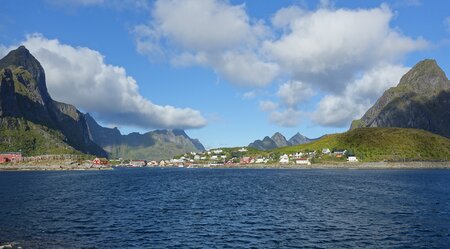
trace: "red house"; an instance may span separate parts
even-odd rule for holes
[[[22,154],[19,152],[13,152],[9,153],[4,153],[0,154],[0,163],[4,163],[11,162],[20,161],[22,158]]]
[[[95,158],[92,162],[93,164],[100,165],[106,165],[110,162],[109,161],[105,159]]]

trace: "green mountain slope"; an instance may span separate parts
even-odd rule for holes
[[[21,118],[17,118],[5,117],[0,120],[0,151],[5,152],[16,152],[20,151],[27,156],[33,156],[47,154],[82,154],[64,142],[64,135],[60,132],[49,128],[45,126],[39,125]]]
[[[47,90],[44,70],[37,59],[33,57],[25,47],[22,46],[17,49],[10,52],[0,60],[0,123],[8,125],[2,129],[3,134],[14,134],[17,138],[26,139],[32,137],[39,141],[46,138],[48,143],[56,143],[47,145],[41,143],[37,143],[33,146],[25,148],[17,148],[9,143],[1,144],[5,150],[10,151],[20,149],[30,155],[41,153],[54,153],[53,146],[60,148],[59,144],[66,144],[62,147],[69,147],[86,154],[91,154],[104,157],[108,154],[90,139],[87,125],[83,114],[71,105],[54,101],[50,96]],[[53,132],[45,133],[33,131],[46,129]],[[11,137],[0,137],[0,141],[6,141],[5,138],[11,139]],[[31,125],[22,126],[24,122]],[[13,141],[18,145],[21,141]],[[38,138],[39,133],[44,137]],[[29,127],[26,129],[21,129],[24,127]]]
[[[358,128],[345,133],[329,135],[311,143],[277,149],[273,152],[284,153],[293,153],[301,151],[320,151],[324,148],[335,149],[346,149],[354,154],[363,161],[380,161],[384,160],[393,161],[419,161],[450,160],[450,139],[440,136],[424,130],[400,128]]]

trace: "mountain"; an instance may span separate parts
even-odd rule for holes
[[[301,133],[296,133],[293,137],[288,140],[288,143],[291,145],[297,145],[312,142],[310,141],[314,141],[313,140],[308,138],[307,137],[300,134]]]
[[[344,133],[328,135],[310,143],[275,149],[278,154],[290,154],[301,151],[322,151],[323,148],[336,149],[346,149],[351,153],[356,155],[359,160],[366,161],[450,161],[450,139],[423,130],[408,128],[358,128]]]
[[[353,121],[350,129],[354,129],[360,127],[391,127],[414,128],[421,129],[450,138],[450,82],[444,72],[438,65],[435,60],[428,59],[420,62],[402,77],[398,85],[387,90],[367,112],[363,116],[360,120]]]
[[[53,100],[47,90],[44,70],[37,59],[23,46],[10,52],[0,60],[0,147],[3,151],[14,150],[21,150],[26,155],[34,155],[48,153],[71,153],[80,152],[104,157],[108,154],[90,139],[88,129],[84,115],[73,106]]]
[[[277,148],[295,145],[306,143],[313,141],[313,140],[306,137],[298,133],[288,140],[287,140],[281,133],[277,132],[271,137],[266,136],[263,140],[257,140],[252,143],[251,143],[247,146],[253,148],[260,150],[269,150]]]
[[[90,114],[85,114],[85,119],[86,119],[90,135],[93,141],[100,145],[103,149],[107,151],[111,157],[129,159],[138,159],[159,160],[172,158],[173,156],[183,154],[189,152],[198,152],[206,150],[205,149],[198,139],[192,139],[182,130],[159,130],[148,132],[144,134],[132,133],[123,136],[117,128],[106,128],[99,125]]]

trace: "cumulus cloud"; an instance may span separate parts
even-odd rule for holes
[[[271,20],[273,26],[277,28],[286,28],[295,20],[308,13],[307,12],[307,11],[297,6],[290,6],[288,7],[282,8],[277,11],[273,16]]]
[[[321,99],[315,112],[310,116],[315,123],[325,126],[345,127],[354,119],[360,118],[374,103],[383,93],[387,89],[396,85],[402,76],[407,72],[408,68],[400,65],[385,65],[373,69],[366,73],[361,78],[354,81],[346,87],[345,91],[341,94],[330,94]]]
[[[363,113],[387,87],[396,82],[399,75],[405,68],[399,65],[403,57],[409,53],[428,47],[428,42],[422,38],[407,37],[396,27],[390,25],[395,15],[388,5],[367,9],[351,9],[335,8],[332,1],[320,0],[318,9],[312,11],[296,6],[289,6],[276,11],[268,23],[250,18],[246,11],[245,5],[233,5],[227,0],[156,0],[149,23],[136,26],[134,31],[138,51],[152,58],[166,58],[175,66],[187,66],[198,65],[210,68],[220,76],[237,85],[263,87],[282,79],[288,81],[281,85],[276,95],[278,103],[268,103],[260,102],[260,109],[268,113],[269,121],[284,126],[297,124],[305,111],[303,107],[319,91],[323,97],[318,104],[318,109],[310,115],[317,124],[332,126],[340,126]]]
[[[41,63],[46,71],[47,85],[51,96],[60,101],[72,104],[86,111],[94,113],[103,121],[120,125],[134,126],[146,129],[153,128],[198,128],[205,125],[206,121],[199,111],[188,108],[178,108],[168,105],[164,106],[156,105],[140,94],[137,82],[132,77],[127,75],[123,67],[106,64],[103,56],[97,51],[84,47],[74,47],[61,43],[57,40],[48,39],[40,34],[32,34],[23,43]]]
[[[268,100],[264,100],[259,102],[260,109],[265,112],[271,112],[276,110],[279,106],[278,104],[272,101]]]
[[[288,107],[295,108],[298,104],[306,101],[314,95],[314,90],[308,85],[298,81],[290,81],[281,85],[277,93],[278,96],[284,104],[288,106]]]
[[[422,39],[414,39],[404,36],[395,29],[391,28],[389,24],[394,13],[384,4],[380,8],[351,10],[347,9],[322,9],[295,17],[291,21],[289,30],[277,40],[269,40],[264,43],[264,51],[268,54],[297,80],[310,83],[318,86],[325,91],[338,91],[345,88],[346,84],[352,80],[356,74],[370,69],[382,63],[394,62],[409,52],[427,47],[427,42]]]
[[[298,126],[304,113],[298,110],[291,108],[289,108],[282,111],[275,111],[271,112],[269,116],[269,120],[270,122],[278,125],[284,127],[293,127]]]
[[[151,23],[138,25],[132,30],[135,35],[137,48],[139,52],[148,56],[152,59],[169,57],[170,61],[175,65],[180,66],[200,65],[210,67],[221,76],[233,83],[241,85],[263,86],[272,82],[279,73],[279,68],[278,64],[266,60],[264,55],[256,51],[263,38],[269,37],[271,33],[269,28],[261,21],[251,21],[245,10],[245,5],[231,5],[227,1],[215,0],[157,0],[153,6]]]

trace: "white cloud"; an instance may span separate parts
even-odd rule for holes
[[[289,27],[290,24],[295,20],[308,13],[303,9],[297,6],[290,6],[288,7],[282,8],[277,11],[273,16],[271,20],[273,26],[277,28],[284,28]]]
[[[245,5],[231,5],[227,1],[217,0],[157,0],[154,5],[151,22],[147,25],[139,25],[134,28],[133,32],[136,38],[137,50],[153,59],[168,57],[173,65],[180,66],[200,65],[211,68],[221,76],[234,84],[249,86],[263,86],[272,82],[279,73],[279,66],[275,63],[266,60],[264,55],[256,51],[263,38],[270,37],[271,33],[269,28],[261,21],[251,21],[245,10]]]
[[[449,32],[450,34],[450,16],[448,17],[446,17],[443,22],[445,27],[448,33]]]
[[[253,99],[257,96],[257,92],[255,91],[247,91],[249,92],[245,92],[243,95],[242,93],[242,99],[247,100]]]
[[[264,100],[266,101],[260,101],[259,104],[261,110],[265,112],[271,112],[276,110],[279,106],[278,104],[274,102],[269,100]]]
[[[302,115],[304,115],[304,113],[298,110],[292,108],[288,108],[288,109],[281,111],[274,111],[270,113],[269,117],[269,121],[280,126],[285,127],[291,127],[298,126],[301,120]]]
[[[140,95],[137,82],[131,77],[127,75],[124,68],[106,64],[103,55],[96,51],[85,47],[74,47],[60,43],[58,40],[50,40],[39,34],[27,36],[27,38],[23,43],[41,63],[46,71],[47,85],[51,96],[60,101],[72,104],[86,111],[95,113],[101,120],[110,123],[140,127],[145,129],[154,128],[197,128],[205,125],[206,121],[199,111],[187,108],[178,108],[171,106],[163,106],[157,105]]]
[[[386,65],[373,69],[365,74],[359,79],[354,81],[346,87],[345,91],[340,94],[331,94],[327,95],[318,103],[316,111],[311,116],[313,121],[318,124],[326,126],[344,127],[349,125],[352,120],[360,118],[375,102],[383,93],[387,89],[396,85],[402,76],[407,72],[408,68],[398,65]]]
[[[395,62],[407,53],[424,48],[428,45],[424,40],[420,39],[415,40],[403,35],[389,25],[394,13],[384,5],[378,8],[350,10],[346,9],[321,9],[307,14],[303,14],[291,21],[290,29],[277,40],[266,41],[263,50],[267,53],[297,80],[317,85],[324,91],[338,91],[345,88],[346,84],[352,80],[356,74],[369,70],[381,63]]]
[[[278,96],[285,105],[289,107],[295,108],[298,104],[306,101],[314,95],[314,90],[308,85],[298,81],[290,81],[281,85],[277,93]]]
[[[278,103],[266,106],[260,103],[260,108],[268,113],[271,122],[286,126],[298,123],[301,112],[300,103],[306,103],[316,92],[321,92],[324,96],[318,105],[318,110],[312,114],[314,121],[322,125],[341,126],[367,109],[375,100],[375,95],[380,95],[392,81],[382,81],[397,77],[401,66],[385,66],[398,64],[406,54],[428,47],[428,42],[421,38],[413,38],[405,35],[396,27],[390,27],[394,14],[387,5],[369,9],[335,9],[332,1],[320,0],[318,9],[313,11],[295,6],[286,7],[278,10],[267,25],[263,21],[250,18],[246,11],[245,5],[233,5],[227,0],[157,0],[152,11],[152,18],[148,24],[136,26],[134,32],[138,51],[152,58],[168,58],[173,65],[180,66],[199,65],[210,68],[220,76],[235,84],[245,86],[263,87],[283,78],[289,80],[277,91]],[[379,72],[386,79],[377,79],[373,72]],[[359,89],[353,94],[347,93]]]

